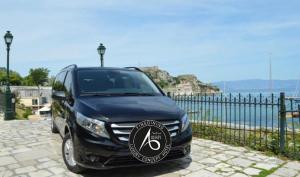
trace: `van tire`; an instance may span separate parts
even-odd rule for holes
[[[85,171],[86,169],[80,166],[76,163],[74,159],[72,159],[74,160],[74,164],[70,164],[69,161],[71,160],[67,160],[66,154],[65,150],[67,149],[65,148],[66,144],[71,142],[72,149],[73,147],[74,149],[72,139],[70,135],[70,133],[67,133],[63,139],[62,148],[62,153],[63,159],[65,163],[65,164],[70,171],[74,173],[79,174]],[[72,152],[75,150],[73,149],[71,152]],[[74,158],[74,154],[73,153],[73,158]],[[70,145],[69,143],[68,145]]]

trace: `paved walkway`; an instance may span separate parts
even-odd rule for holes
[[[192,158],[186,158],[182,160],[177,160],[172,162],[150,166],[134,168],[126,168],[111,170],[100,171],[90,170],[85,174],[81,175],[87,177],[97,176],[106,177],[133,177],[150,176],[177,177],[181,176],[192,177],[210,177],[229,176],[234,177],[255,176],[262,172],[268,174],[272,171],[276,171],[269,176],[272,177],[300,177],[300,162],[284,161],[274,157],[268,157],[257,151],[251,151],[245,148],[238,147],[234,147],[217,142],[199,139],[194,139],[192,149]],[[18,176],[21,177],[34,177],[55,176],[59,177],[78,176],[68,171],[63,162],[61,155],[61,139],[59,135],[50,133],[50,128],[49,121],[40,121],[36,122],[28,121],[1,121],[0,126],[0,177]]]

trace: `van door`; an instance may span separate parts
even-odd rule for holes
[[[53,100],[52,107],[52,111],[54,122],[58,129],[61,135],[63,135],[64,134],[62,124],[63,124],[62,120],[64,116],[64,110],[63,106],[65,101],[66,100],[61,97],[62,96],[65,94],[64,83],[64,82],[66,75],[66,71],[59,73],[56,78],[53,87],[52,96]]]
[[[64,84],[64,88],[66,99],[63,105],[62,106],[64,111],[63,115],[61,122],[62,129],[64,129],[64,127],[66,127],[68,117],[69,118],[74,117],[74,115],[70,115],[70,114],[74,114],[73,111],[73,104],[74,100],[73,96],[72,75],[72,71],[68,71],[68,72],[65,79]]]

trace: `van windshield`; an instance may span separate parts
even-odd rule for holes
[[[78,87],[81,95],[125,95],[134,96],[138,95],[151,96],[155,96],[162,95],[160,91],[156,86],[144,73],[136,71],[116,70],[79,70],[77,74],[78,83]]]

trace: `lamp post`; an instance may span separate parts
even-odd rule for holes
[[[98,52],[100,56],[101,66],[102,67],[104,67],[103,58],[103,57],[105,53],[106,48],[105,47],[101,42],[99,46],[97,49]]]
[[[4,34],[4,39],[7,46],[7,64],[6,73],[7,71],[6,86],[5,97],[6,99],[5,104],[6,102],[5,115],[5,120],[10,120],[14,119],[14,113],[12,107],[12,96],[10,88],[10,80],[9,63],[9,58],[10,46],[12,42],[13,38],[13,35],[9,32],[11,31],[7,31],[5,35]]]

